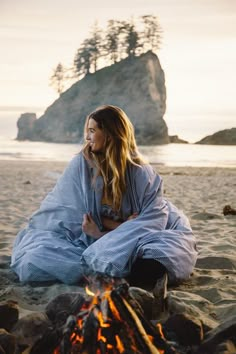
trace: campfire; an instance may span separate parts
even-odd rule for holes
[[[205,322],[196,315],[191,315],[186,312],[180,312],[177,300],[168,293],[168,298],[162,297],[166,282],[164,278],[156,284],[154,296],[150,292],[140,288],[130,287],[125,281],[113,278],[95,277],[89,283],[86,294],[82,292],[67,292],[59,294],[48,302],[43,312],[33,312],[20,318],[16,302],[11,300],[0,303],[0,353],[61,354],[107,354],[111,353],[128,354],[134,353],[141,354],[157,353],[162,354],[182,353],[209,354],[221,352],[225,348],[225,353],[236,353],[235,322],[235,316],[216,326],[209,321]],[[164,304],[169,305],[163,309]]]
[[[129,295],[127,283],[121,283],[117,285],[114,279],[108,283],[103,279],[100,283],[95,292],[87,288],[86,291],[88,296],[81,305],[79,312],[74,316],[70,315],[62,329],[61,338],[60,342],[53,354],[72,354],[76,353],[89,354],[99,354],[122,353],[126,354],[131,353],[144,354],[167,354],[176,353],[174,349],[168,344],[163,335],[161,325],[155,326],[144,317],[142,310],[138,303]]]

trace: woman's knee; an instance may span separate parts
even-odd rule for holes
[[[25,256],[23,256],[12,265],[12,269],[15,271],[18,276],[20,281],[24,282],[35,281],[50,281],[55,279],[54,277],[38,267],[37,264],[37,260],[36,260],[34,255],[34,251],[28,251],[28,252],[23,255]]]

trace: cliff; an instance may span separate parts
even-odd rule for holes
[[[166,93],[164,72],[156,55],[151,52],[147,52],[139,57],[127,58],[117,63],[102,69],[93,74],[89,74],[73,85],[58,98],[52,105],[48,107],[43,116],[38,119],[32,118],[29,122],[21,116],[18,122],[18,132],[17,139],[22,140],[27,139],[37,141],[44,141],[66,143],[80,143],[83,136],[83,128],[86,116],[98,106],[104,104],[112,104],[121,107],[127,114],[134,125],[138,144],[161,144],[169,142],[168,129],[163,117],[166,109]]]
[[[236,128],[230,128],[232,129],[227,129],[220,131],[217,132],[211,135],[205,137],[196,143],[197,144],[201,144],[220,145],[236,145]]]

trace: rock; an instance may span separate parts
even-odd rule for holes
[[[0,328],[4,328],[5,330],[10,331],[13,326],[17,323],[19,315],[18,307],[17,302],[10,300],[9,301],[3,302],[0,303]]]
[[[199,141],[194,144],[203,144],[222,145],[236,145],[236,128],[230,128],[232,129],[227,129],[219,131],[211,135],[205,137]]]
[[[172,135],[174,136],[169,136],[170,143],[177,143],[184,144],[188,144],[188,141],[182,139],[177,136],[179,135]]]
[[[34,123],[35,123],[37,118],[35,113],[22,113],[20,117],[17,122],[18,132],[17,136],[17,140],[30,140],[34,127]]]
[[[155,299],[153,295],[149,292],[143,289],[136,287],[129,287],[129,295],[132,296],[130,297],[135,299],[135,300],[140,306],[142,310],[144,315],[148,320],[154,319],[158,318],[157,317],[155,313],[156,311],[155,304]]]
[[[227,341],[231,341],[235,347],[236,343],[236,316],[233,316],[227,320],[223,323],[222,323],[214,329],[209,332],[208,333],[205,339],[198,349],[197,354],[206,354],[219,353],[215,350],[220,350],[218,349],[224,345]],[[229,342],[228,345],[230,345]]]
[[[28,180],[22,183],[26,185],[28,184],[30,184],[32,183]]]
[[[158,279],[153,290],[152,289],[152,293],[139,287],[135,287],[131,286],[128,291],[130,296],[135,299],[141,307],[145,317],[150,320],[159,320],[166,316],[167,312],[167,274],[164,274],[164,276]]]
[[[21,117],[18,122],[18,134],[17,139],[24,139],[65,143],[76,143],[81,142],[84,133],[83,129],[86,116],[97,107],[104,104],[110,104],[119,106],[125,111],[134,124],[136,136],[138,144],[164,144],[169,142],[168,129],[163,117],[166,109],[166,96],[165,79],[164,74],[157,56],[150,51],[138,57],[127,58],[117,63],[99,70],[93,74],[89,74],[73,85],[58,98],[45,112],[43,116],[36,120],[30,120],[28,131],[25,118]]]
[[[236,347],[232,341],[230,341],[228,340],[218,345],[217,346],[215,350],[215,354],[235,354],[236,352]]]
[[[44,336],[44,334],[48,332],[52,325],[45,313],[39,312],[35,313],[32,313],[21,318],[13,328],[11,332],[17,339],[17,344],[20,345],[26,346],[26,345],[30,347],[34,345],[40,338]]]
[[[171,333],[169,332],[174,333],[174,334],[177,338],[177,340],[180,344],[185,345],[199,345],[201,342],[203,338],[203,329],[201,321],[189,315],[185,314],[176,314],[174,315],[169,317],[165,323],[164,324],[164,332]]]
[[[183,314],[189,316],[192,318],[196,318],[201,321],[203,329],[204,335],[213,329],[217,327],[219,323],[210,316],[205,313],[204,309],[209,306],[209,302],[207,301],[204,303],[202,298],[200,296],[188,293],[188,301],[185,297],[183,300],[183,293],[178,291],[172,291],[168,293],[167,301],[168,307],[168,311],[169,315]],[[202,304],[202,310],[193,304],[194,302],[198,302]]]
[[[83,304],[84,304],[85,298],[82,294],[81,294],[77,292],[73,293],[67,293],[61,294],[57,296],[48,303],[45,309],[45,311],[49,319],[54,323],[56,323],[56,326],[59,327],[63,325],[69,315],[76,315],[80,310]]]
[[[17,345],[15,336],[14,336],[6,331],[6,330],[1,328],[0,331],[0,354],[17,354]]]
[[[236,209],[234,209],[229,205],[225,205],[223,209],[223,214],[226,215],[236,215]]]

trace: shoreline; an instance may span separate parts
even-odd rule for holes
[[[219,145],[184,144],[183,144],[168,144],[164,145],[138,146],[140,152],[150,163],[168,167],[211,167],[236,168],[236,146],[230,145],[223,146]],[[12,141],[3,141],[0,150],[0,161],[8,162],[9,161],[25,162],[29,161],[36,162],[47,162],[68,163],[81,149],[81,144],[67,144],[39,142],[32,142],[26,141],[22,142]]]

